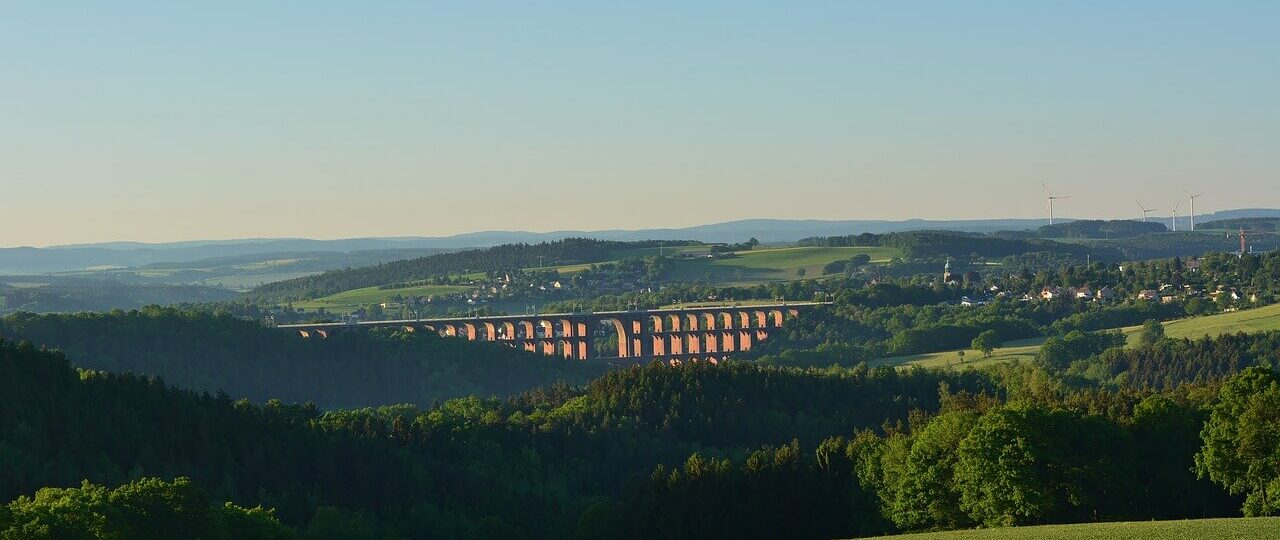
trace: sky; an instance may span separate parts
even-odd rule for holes
[[[51,2],[0,0],[0,246],[263,237],[435,236],[482,230],[588,230],[684,226],[748,218],[864,219],[1041,217],[1045,212],[1043,182],[1070,198],[1055,205],[1059,217],[1135,218],[1138,198],[1164,215],[1186,189],[1206,192],[1196,211],[1280,205],[1280,2],[1080,1],[599,2],[171,1]]]

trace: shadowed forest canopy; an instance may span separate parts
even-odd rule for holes
[[[1153,233],[1168,232],[1167,226],[1155,221],[1145,222],[1133,220],[1077,220],[1068,222],[1042,226],[1037,230],[1040,236],[1046,238],[1087,238],[1094,239],[1121,238]]]
[[[479,537],[496,527],[511,533],[505,536],[568,537],[579,533],[582,518],[602,500],[613,500],[647,476],[654,464],[678,465],[696,450],[726,457],[743,456],[762,445],[786,444],[792,438],[813,446],[824,438],[905,419],[911,410],[937,410],[940,384],[979,393],[990,386],[981,376],[922,372],[898,373],[892,370],[806,371],[737,366],[640,367],[614,372],[581,389],[553,385],[508,401],[462,398],[426,410],[405,406],[330,412],[272,401],[263,406],[169,388],[154,380],[96,372],[77,373],[63,355],[0,342],[0,455],[8,465],[0,470],[0,498],[8,500],[47,486],[79,486],[82,480],[112,486],[143,477],[189,477],[214,500],[275,509],[280,521],[301,531],[357,526],[377,533],[372,537]],[[620,516],[601,526],[611,527],[625,520]],[[803,527],[799,521],[782,521],[785,526]],[[834,515],[848,510],[828,507]]]
[[[1209,230],[1221,229],[1229,231],[1243,229],[1246,231],[1272,232],[1280,230],[1280,218],[1274,217],[1255,217],[1253,218],[1241,218],[1209,221],[1200,223],[1197,223],[1197,228]]]
[[[705,538],[831,538],[968,527],[1111,520],[1146,520],[1270,513],[1275,505],[1260,501],[1274,477],[1252,475],[1246,492],[1224,490],[1232,472],[1215,466],[1212,479],[1197,477],[1194,467],[1205,421],[1225,381],[1244,368],[1268,370],[1277,364],[1277,333],[1236,334],[1176,341],[1156,334],[1130,347],[1120,333],[1089,331],[1185,315],[1182,303],[1103,303],[1072,298],[966,306],[950,302],[965,290],[926,283],[874,283],[845,279],[830,289],[834,305],[792,319],[756,349],[722,364],[650,365],[604,372],[593,365],[520,352],[502,346],[392,330],[348,332],[310,340],[225,315],[160,308],[104,314],[14,315],[0,320],[0,336],[58,347],[55,353],[27,345],[0,345],[0,486],[0,531],[33,525],[52,504],[101,511],[112,530],[132,530],[139,518],[112,505],[114,492],[173,494],[155,515],[185,515],[212,528],[227,520],[259,527],[239,538],[279,533],[303,538]],[[984,332],[1006,339],[1047,336],[1038,362],[1002,364],[966,371],[870,368],[861,360],[945,346],[967,347]],[[1005,279],[1030,290],[1051,282],[1108,284],[1123,292],[1180,274],[1180,260],[1127,265],[1125,272],[1103,263]],[[1275,257],[1206,257],[1189,283],[1230,275],[1230,283],[1271,284]],[[1237,448],[1231,426],[1274,411],[1270,399],[1241,412],[1221,412],[1220,447]]]
[[[42,344],[65,351],[77,366],[96,370],[156,376],[175,386],[210,392],[223,391],[236,398],[245,397],[258,403],[275,397],[289,402],[313,401],[325,408],[410,403],[425,407],[438,400],[469,395],[505,396],[559,381],[580,384],[601,373],[604,367],[530,353],[491,343],[471,343],[427,333],[405,333],[393,330],[340,332],[326,339],[301,339],[297,335],[228,316],[153,307],[138,311],[49,315],[18,314],[0,319],[0,337]]]
[[[173,389],[155,379],[75,369],[62,353],[0,343],[0,477],[0,501],[31,495],[43,487],[75,487],[85,480],[110,488],[145,478],[186,478],[203,493],[188,508],[211,508],[207,501],[230,501],[238,510],[199,519],[245,518],[271,531],[271,515],[304,538],[490,537],[585,538],[695,538],[711,536],[828,538],[971,526],[1236,515],[1241,502],[1192,470],[1207,406],[1213,402],[1218,382],[1242,366],[1274,360],[1274,334],[1195,342],[1159,341],[1140,350],[1127,372],[1161,384],[1097,389],[1026,364],[997,366],[985,371],[779,368],[746,363],[639,366],[610,372],[581,387],[554,383],[505,400],[465,396],[425,408],[406,405],[333,411],[271,400],[260,406],[218,395]],[[27,519],[44,506],[19,499],[1,519]],[[148,489],[192,494],[186,487],[151,480]],[[84,485],[79,492],[44,492],[44,499],[103,492]],[[1113,348],[1082,361],[1108,367]]]
[[[55,540],[90,538],[152,539],[169,538],[199,538],[211,540],[286,540],[294,537],[293,531],[279,523],[271,511],[258,507],[249,510],[230,503],[212,504],[205,492],[185,477],[167,481],[154,478],[145,478],[111,489],[85,481],[79,488],[42,488],[32,497],[21,497],[5,507],[0,506],[0,539]]]
[[[952,231],[930,231],[924,230],[878,234],[864,233],[855,235],[807,238],[798,241],[798,245],[813,246],[871,246],[894,247],[901,249],[905,258],[919,258],[924,259],[942,257],[966,258],[973,256],[988,258],[1000,258],[1037,252],[1057,253],[1084,259],[1087,254],[1098,260],[1121,260],[1122,254],[1117,250],[1031,238],[1016,238]]]

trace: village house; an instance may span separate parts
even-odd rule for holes
[[[1049,300],[1060,297],[1071,297],[1075,296],[1075,289],[1068,287],[1049,286],[1042,289],[1040,297],[1045,300]]]

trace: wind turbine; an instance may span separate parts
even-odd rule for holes
[[[1190,200],[1190,230],[1193,231],[1195,230],[1195,224],[1194,220],[1195,214],[1195,199],[1205,194],[1204,192],[1197,194],[1193,195],[1188,191],[1184,191]]]
[[[1055,200],[1062,199],[1067,199],[1071,196],[1055,196],[1043,181],[1041,182],[1047,194],[1047,204],[1049,216],[1049,225],[1053,225],[1054,211],[1053,209]]]
[[[1172,217],[1171,221],[1172,225],[1172,232],[1177,232],[1177,223],[1178,215],[1177,211],[1181,201],[1176,201],[1172,208]]]
[[[1140,201],[1136,201],[1142,213],[1142,222],[1147,222],[1147,215],[1152,212],[1158,209],[1153,208],[1146,208]]]

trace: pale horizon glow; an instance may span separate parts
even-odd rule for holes
[[[426,5],[418,2],[225,2],[202,4],[125,0],[98,4],[12,2],[0,7],[0,247],[120,241],[168,241],[265,237],[341,238],[448,235],[485,230],[545,231],[668,228],[754,218],[837,219],[977,219],[1046,217],[1043,182],[1069,199],[1055,202],[1055,217],[1137,219],[1137,198],[1163,216],[1180,200],[1179,215],[1190,213],[1184,189],[1202,193],[1196,212],[1280,206],[1280,2],[724,2],[611,5],[589,2]]]

